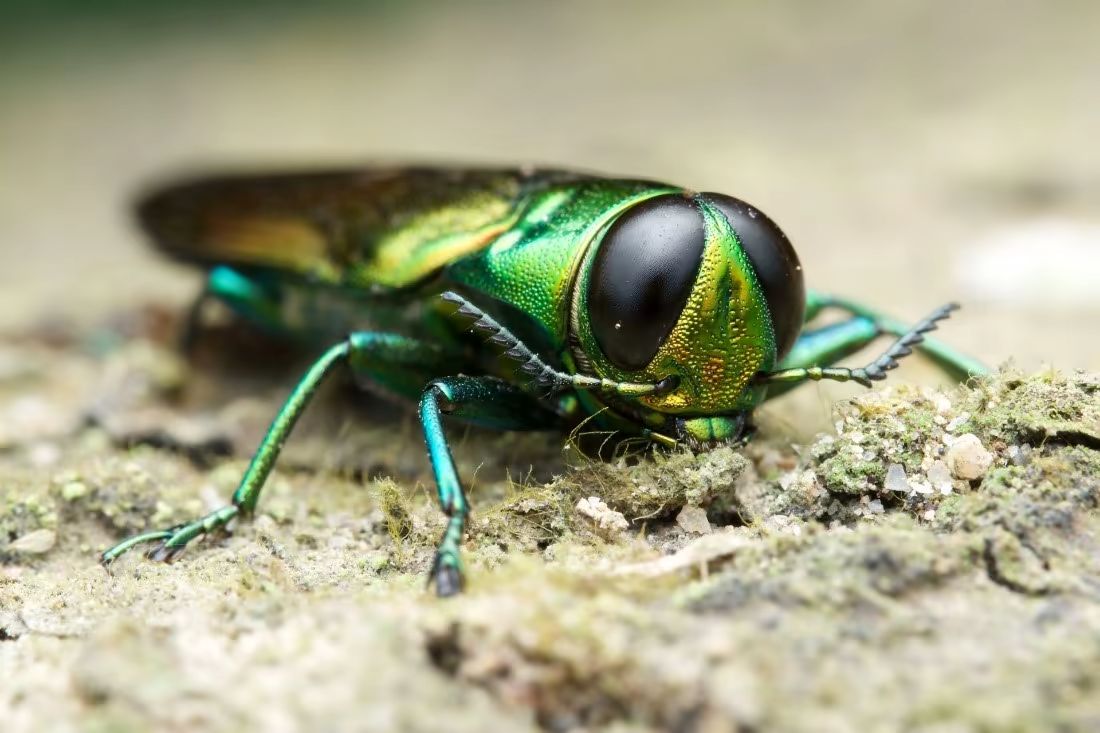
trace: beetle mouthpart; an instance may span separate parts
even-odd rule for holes
[[[734,443],[740,440],[744,434],[748,425],[747,416],[743,413],[736,414],[688,418],[678,418],[675,422],[678,438],[696,450],[728,443]]]
[[[681,380],[679,376],[675,375],[670,375],[657,382],[654,386],[654,390],[653,395],[663,395],[674,391],[679,387]]]

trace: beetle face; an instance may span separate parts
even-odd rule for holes
[[[658,195],[627,208],[608,226],[589,249],[575,289],[573,323],[585,363],[600,376],[622,381],[653,382],[676,375],[680,385],[671,392],[639,398],[643,406],[659,412],[702,416],[735,413],[751,408],[760,396],[749,384],[756,372],[770,369],[790,350],[803,324],[805,293],[799,260],[785,235],[769,218],[743,201],[719,194],[707,193],[691,196],[674,194]]]

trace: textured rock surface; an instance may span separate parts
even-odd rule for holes
[[[96,424],[12,442],[0,460],[0,668],[11,673],[0,694],[6,730],[135,730],[202,726],[212,730],[367,729],[440,730],[803,730],[934,729],[941,724],[988,730],[1089,729],[1100,721],[1100,382],[1093,375],[1008,373],[949,391],[890,386],[835,406],[835,431],[800,449],[769,433],[742,450],[658,454],[604,463],[582,458],[558,436],[464,435],[456,450],[462,474],[474,476],[475,515],[467,543],[471,583],[467,596],[442,603],[423,591],[423,578],[443,520],[434,508],[411,416],[373,428],[348,407],[349,390],[332,388],[291,444],[252,521],[194,547],[170,567],[132,553],[107,572],[96,563],[95,552],[126,533],[183,520],[223,501],[243,467],[245,447],[226,459],[165,437],[128,446]],[[209,365],[183,377],[189,388],[151,389],[113,405],[120,420],[130,411],[164,410],[222,426],[230,446],[247,445],[257,431],[231,419],[240,409],[215,394],[227,375]],[[57,370],[0,387],[1,399],[76,394],[97,361],[75,349],[58,349],[50,357]],[[966,433],[976,436],[993,461],[979,480],[947,475],[945,457]],[[333,454],[327,441],[332,436],[374,450]],[[590,517],[592,507],[629,525],[611,532]],[[129,372],[139,383],[155,361],[142,356]],[[105,393],[90,379],[84,393],[103,409]],[[902,466],[908,481],[892,483],[887,466]],[[278,389],[254,409],[274,409]]]

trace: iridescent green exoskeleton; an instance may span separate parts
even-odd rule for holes
[[[318,344],[319,358],[298,383],[269,428],[229,505],[188,524],[132,537],[102,554],[107,563],[141,542],[157,541],[150,557],[171,561],[193,540],[253,510],[281,447],[320,383],[335,369],[349,369],[365,387],[417,401],[442,510],[450,517],[430,576],[441,596],[460,591],[463,579],[459,552],[469,509],[444,433],[444,415],[500,430],[568,429],[586,418],[609,430],[667,445],[702,447],[747,437],[752,410],[767,398],[803,380],[853,380],[869,386],[916,344],[959,377],[984,371],[982,365],[940,343],[921,337],[956,306],[948,304],[911,327],[852,302],[805,291],[799,260],[784,233],[763,213],[739,199],[647,181],[609,179],[561,171],[411,168],[209,178],[167,187],[141,202],[140,222],[165,253],[210,267],[207,293],[264,328]],[[885,334],[897,339],[880,358],[860,369],[831,365]],[[809,331],[803,325],[826,306],[847,312],[848,319]]]

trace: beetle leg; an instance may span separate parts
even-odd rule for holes
[[[439,596],[449,596],[460,592],[464,582],[460,552],[469,506],[450,451],[442,423],[442,415],[450,415],[477,424],[510,430],[553,428],[557,421],[557,415],[544,407],[533,397],[516,386],[494,377],[477,377],[455,376],[435,380],[426,387],[420,400],[419,413],[436,483],[440,508],[450,518],[438,548],[429,578]]]
[[[274,282],[266,282],[263,278],[251,276],[237,269],[220,264],[209,271],[202,289],[193,301],[186,314],[179,338],[180,349],[185,354],[191,354],[201,328],[204,308],[209,301],[216,300],[225,304],[231,311],[268,332],[280,334],[287,330],[283,322],[280,290]]]
[[[155,560],[172,561],[193,539],[225,526],[236,516],[254,511],[262,488],[282,447],[296,422],[321,384],[337,365],[348,362],[358,376],[365,376],[384,388],[414,398],[432,376],[452,370],[462,363],[440,348],[398,335],[360,331],[332,347],[315,362],[297,384],[269,427],[229,504],[195,521],[166,530],[146,533],[127,539],[104,552],[100,560],[106,565],[137,545],[147,542],[160,541],[148,554]]]
[[[213,268],[209,273],[205,291],[209,296],[222,301],[233,311],[249,321],[267,330],[278,333],[284,331],[280,290],[275,284],[247,274],[231,267],[221,265]]]
[[[882,335],[874,321],[861,316],[856,316],[843,321],[803,332],[796,341],[791,350],[778,366],[778,370],[832,366],[840,360],[857,352]],[[798,382],[775,382],[768,387],[766,399],[771,399],[785,393],[797,386]]]
[[[186,356],[192,356],[202,323],[202,316],[207,302],[213,297],[209,287],[209,279],[204,284],[202,289],[193,299],[185,314],[177,337],[179,351]]]
[[[263,485],[285,440],[310,399],[335,365],[343,362],[348,356],[350,339],[332,347],[313,364],[297,385],[271,424],[232,498],[232,503],[190,523],[161,532],[151,532],[125,540],[101,554],[101,562],[108,564],[140,542],[162,540],[148,554],[150,558],[162,561],[170,561],[180,554],[193,539],[225,526],[237,515],[253,511]]]
[[[883,334],[873,320],[860,316],[856,316],[840,322],[802,332],[790,351],[777,367],[781,369],[817,366],[831,366],[838,361],[859,351]]]
[[[909,332],[909,326],[903,322],[854,301],[813,291],[807,293],[806,320],[809,321],[824,309],[835,308],[846,312],[873,325],[876,333],[867,336],[863,343],[868,343],[879,335],[892,335],[899,338]],[[928,338],[920,344],[921,351],[933,359],[935,363],[954,377],[960,379],[988,374],[990,369],[979,361],[959,351],[938,339]],[[797,366],[809,366],[811,362],[791,363],[795,354],[793,353],[784,360],[784,365]],[[817,364],[827,363],[828,359],[816,359]],[[851,353],[860,347],[853,342],[854,348],[844,354]]]
[[[906,331],[879,357],[864,367],[853,369],[840,367],[806,366],[785,368],[777,371],[762,374],[757,377],[757,382],[765,384],[790,384],[810,380],[818,381],[825,379],[844,382],[851,380],[870,388],[871,382],[886,379],[886,372],[899,366],[897,360],[912,353],[912,348],[924,341],[924,334],[937,328],[938,321],[948,318],[959,305],[951,303],[937,309]],[[836,356],[851,348],[860,346],[860,332],[866,332],[867,324],[856,321],[851,325],[837,324],[845,327],[824,335],[831,337],[818,349],[828,356]],[[846,343],[836,345],[835,351],[831,351],[833,342],[838,341],[837,334],[850,336]]]

